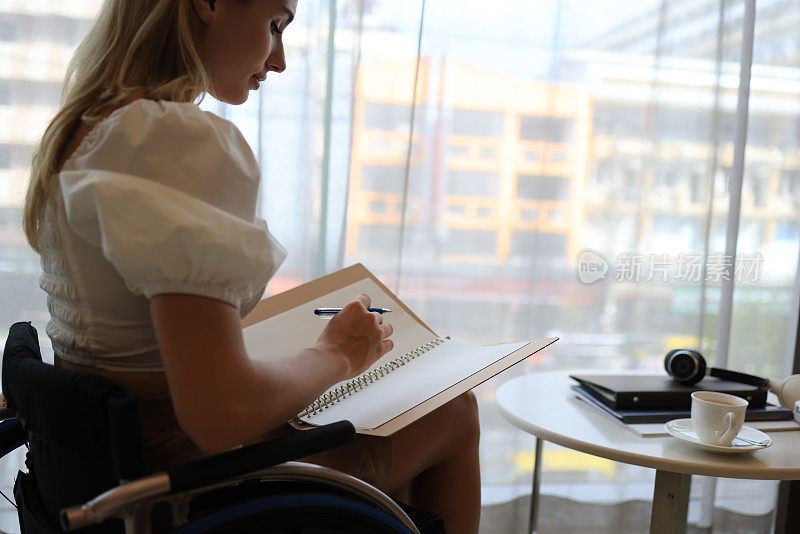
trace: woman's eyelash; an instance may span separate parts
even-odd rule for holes
[[[271,27],[272,31],[280,35],[281,33],[282,35],[282,31],[280,31],[278,26],[277,23],[273,22],[272,21]]]

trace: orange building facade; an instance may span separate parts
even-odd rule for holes
[[[574,232],[582,227],[592,113],[589,96],[579,88],[528,81],[481,72],[459,63],[436,64],[424,59],[419,66],[411,150],[408,154],[415,63],[361,65],[357,78],[354,118],[347,243],[347,254],[362,257],[391,252],[387,243],[399,244],[393,232],[404,222],[407,236],[413,236],[417,230],[436,228],[438,259],[460,263],[502,265],[519,262],[535,246],[547,259],[563,261],[577,254],[578,243]]]

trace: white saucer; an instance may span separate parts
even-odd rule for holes
[[[711,452],[727,454],[731,454],[756,451],[771,446],[774,442],[767,434],[746,425],[743,425],[738,435],[733,441],[732,446],[723,446],[706,444],[700,441],[693,427],[691,419],[690,418],[671,420],[665,424],[665,429],[673,436],[683,441],[694,445]],[[766,443],[763,445],[756,445],[748,443],[739,439],[740,437],[748,440]]]

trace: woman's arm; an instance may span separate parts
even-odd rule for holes
[[[370,298],[363,294],[350,303],[330,321],[316,344],[283,361],[271,362],[252,361],[246,354],[238,310],[232,305],[214,299],[190,295],[164,294],[154,296],[150,302],[150,310],[163,359],[175,412],[181,427],[200,448],[210,453],[215,453],[254,439],[289,420],[333,384],[362,372],[392,348],[391,325],[382,323],[382,316],[366,311]]]

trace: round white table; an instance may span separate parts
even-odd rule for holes
[[[690,478],[692,474],[733,478],[782,480],[800,480],[800,431],[769,432],[774,444],[770,447],[750,453],[728,455],[710,453],[670,437],[641,437],[607,415],[598,413],[576,398],[569,387],[576,383],[568,378],[568,374],[582,374],[583,371],[551,371],[517,377],[501,385],[496,394],[496,400],[502,413],[512,424],[536,437],[536,445],[529,532],[535,531],[540,479],[541,454],[544,440],[578,451],[620,462],[656,469],[650,533],[682,533],[686,531]]]

